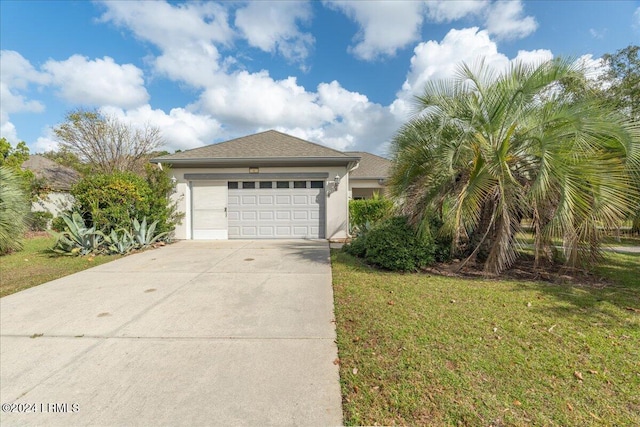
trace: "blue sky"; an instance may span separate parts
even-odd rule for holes
[[[66,112],[79,108],[98,108],[136,126],[147,123],[161,128],[168,150],[192,148],[268,129],[276,129],[341,150],[364,150],[385,155],[388,140],[413,111],[412,100],[427,80],[448,78],[462,60],[471,63],[481,56],[500,71],[514,61],[537,62],[559,56],[570,56],[597,71],[600,56],[640,42],[640,1],[437,1],[387,2],[382,1],[248,2],[23,1],[1,0],[0,4],[0,135],[14,142],[25,140],[33,153],[56,148],[57,143],[51,129],[63,121]]]

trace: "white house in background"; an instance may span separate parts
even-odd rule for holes
[[[32,171],[37,179],[43,180],[45,186],[49,191],[45,196],[32,203],[32,211],[36,212],[41,211],[47,211],[53,214],[54,217],[58,216],[61,211],[70,206],[73,202],[73,198],[70,193],[71,187],[80,180],[80,174],[73,169],[61,165],[40,155],[30,155],[28,160],[24,161],[21,167]]]
[[[352,187],[352,175],[361,165],[362,153],[345,153],[276,131],[271,130],[220,143],[151,159],[153,163],[170,166],[176,181],[175,199],[181,212],[185,213],[184,219],[175,232],[177,239],[234,239],[313,238],[340,240],[348,237],[348,202],[351,191],[364,192],[368,183],[375,185],[370,190],[382,188],[383,178],[378,172],[372,179],[366,175],[357,187]]]

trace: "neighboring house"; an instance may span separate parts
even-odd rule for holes
[[[225,142],[151,159],[153,163],[169,165],[176,180],[175,199],[185,218],[175,231],[177,239],[292,238],[319,238],[338,240],[348,237],[348,203],[351,186],[350,171],[357,167],[361,157],[353,153],[345,153],[276,131],[271,130]]]
[[[361,159],[357,168],[351,171],[349,180],[352,199],[362,199],[371,198],[375,192],[380,195],[384,195],[386,182],[389,174],[391,163],[388,159],[366,152],[345,152],[346,155],[360,157]]]
[[[65,208],[72,204],[73,198],[70,193],[71,188],[80,178],[80,174],[76,171],[70,168],[63,166],[40,155],[30,155],[28,160],[24,161],[21,167],[32,171],[36,178],[42,181],[45,187],[48,191],[46,195],[38,200],[32,203],[32,211],[47,211],[52,213],[55,217]]]

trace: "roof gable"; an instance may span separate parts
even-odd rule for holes
[[[223,142],[160,157],[152,160],[159,162],[170,162],[174,160],[234,159],[265,159],[278,158],[282,159],[289,158],[293,159],[314,158],[332,158],[349,160],[349,156],[339,151],[286,134],[273,130],[246,136]]]
[[[385,179],[389,176],[389,172],[391,165],[391,161],[385,158],[366,152],[347,152],[344,154],[361,157],[361,159],[358,167],[350,173],[350,179]]]

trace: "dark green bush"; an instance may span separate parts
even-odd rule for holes
[[[375,193],[374,197],[370,199],[350,200],[349,205],[350,223],[353,229],[361,229],[367,225],[367,223],[373,225],[389,216],[393,208],[393,202]]]
[[[176,214],[175,203],[170,202],[169,195],[172,188],[170,180],[166,171],[148,168],[146,179],[131,172],[117,172],[110,174],[96,174],[85,177],[72,188],[72,194],[75,199],[73,210],[82,213],[85,220],[89,226],[108,234],[111,230],[124,229],[130,230],[134,219],[141,220],[145,217],[150,223],[158,221],[157,232],[165,232],[172,231],[178,219]]]
[[[434,245],[434,257],[437,262],[445,262],[451,260],[451,255],[452,241],[451,237],[438,234],[443,224],[442,220],[432,215],[429,220],[430,233],[433,237]]]
[[[346,251],[353,255],[360,256],[364,251],[364,257],[367,262],[392,271],[415,271],[434,262],[434,256],[435,246],[431,238],[418,238],[416,232],[408,223],[406,217],[392,217],[382,222],[367,232],[354,239],[351,244],[346,246]]]
[[[53,218],[53,213],[46,211],[31,211],[28,220],[30,231],[44,231],[48,229],[49,224]]]
[[[51,220],[51,229],[54,231],[58,232],[62,232],[66,229],[66,224],[63,218],[62,213]],[[63,212],[68,215],[69,215],[73,214],[69,211],[67,212]]]
[[[358,257],[364,258],[366,253],[366,241],[367,233],[362,233],[355,237],[350,243],[343,245],[343,250],[349,254]]]

